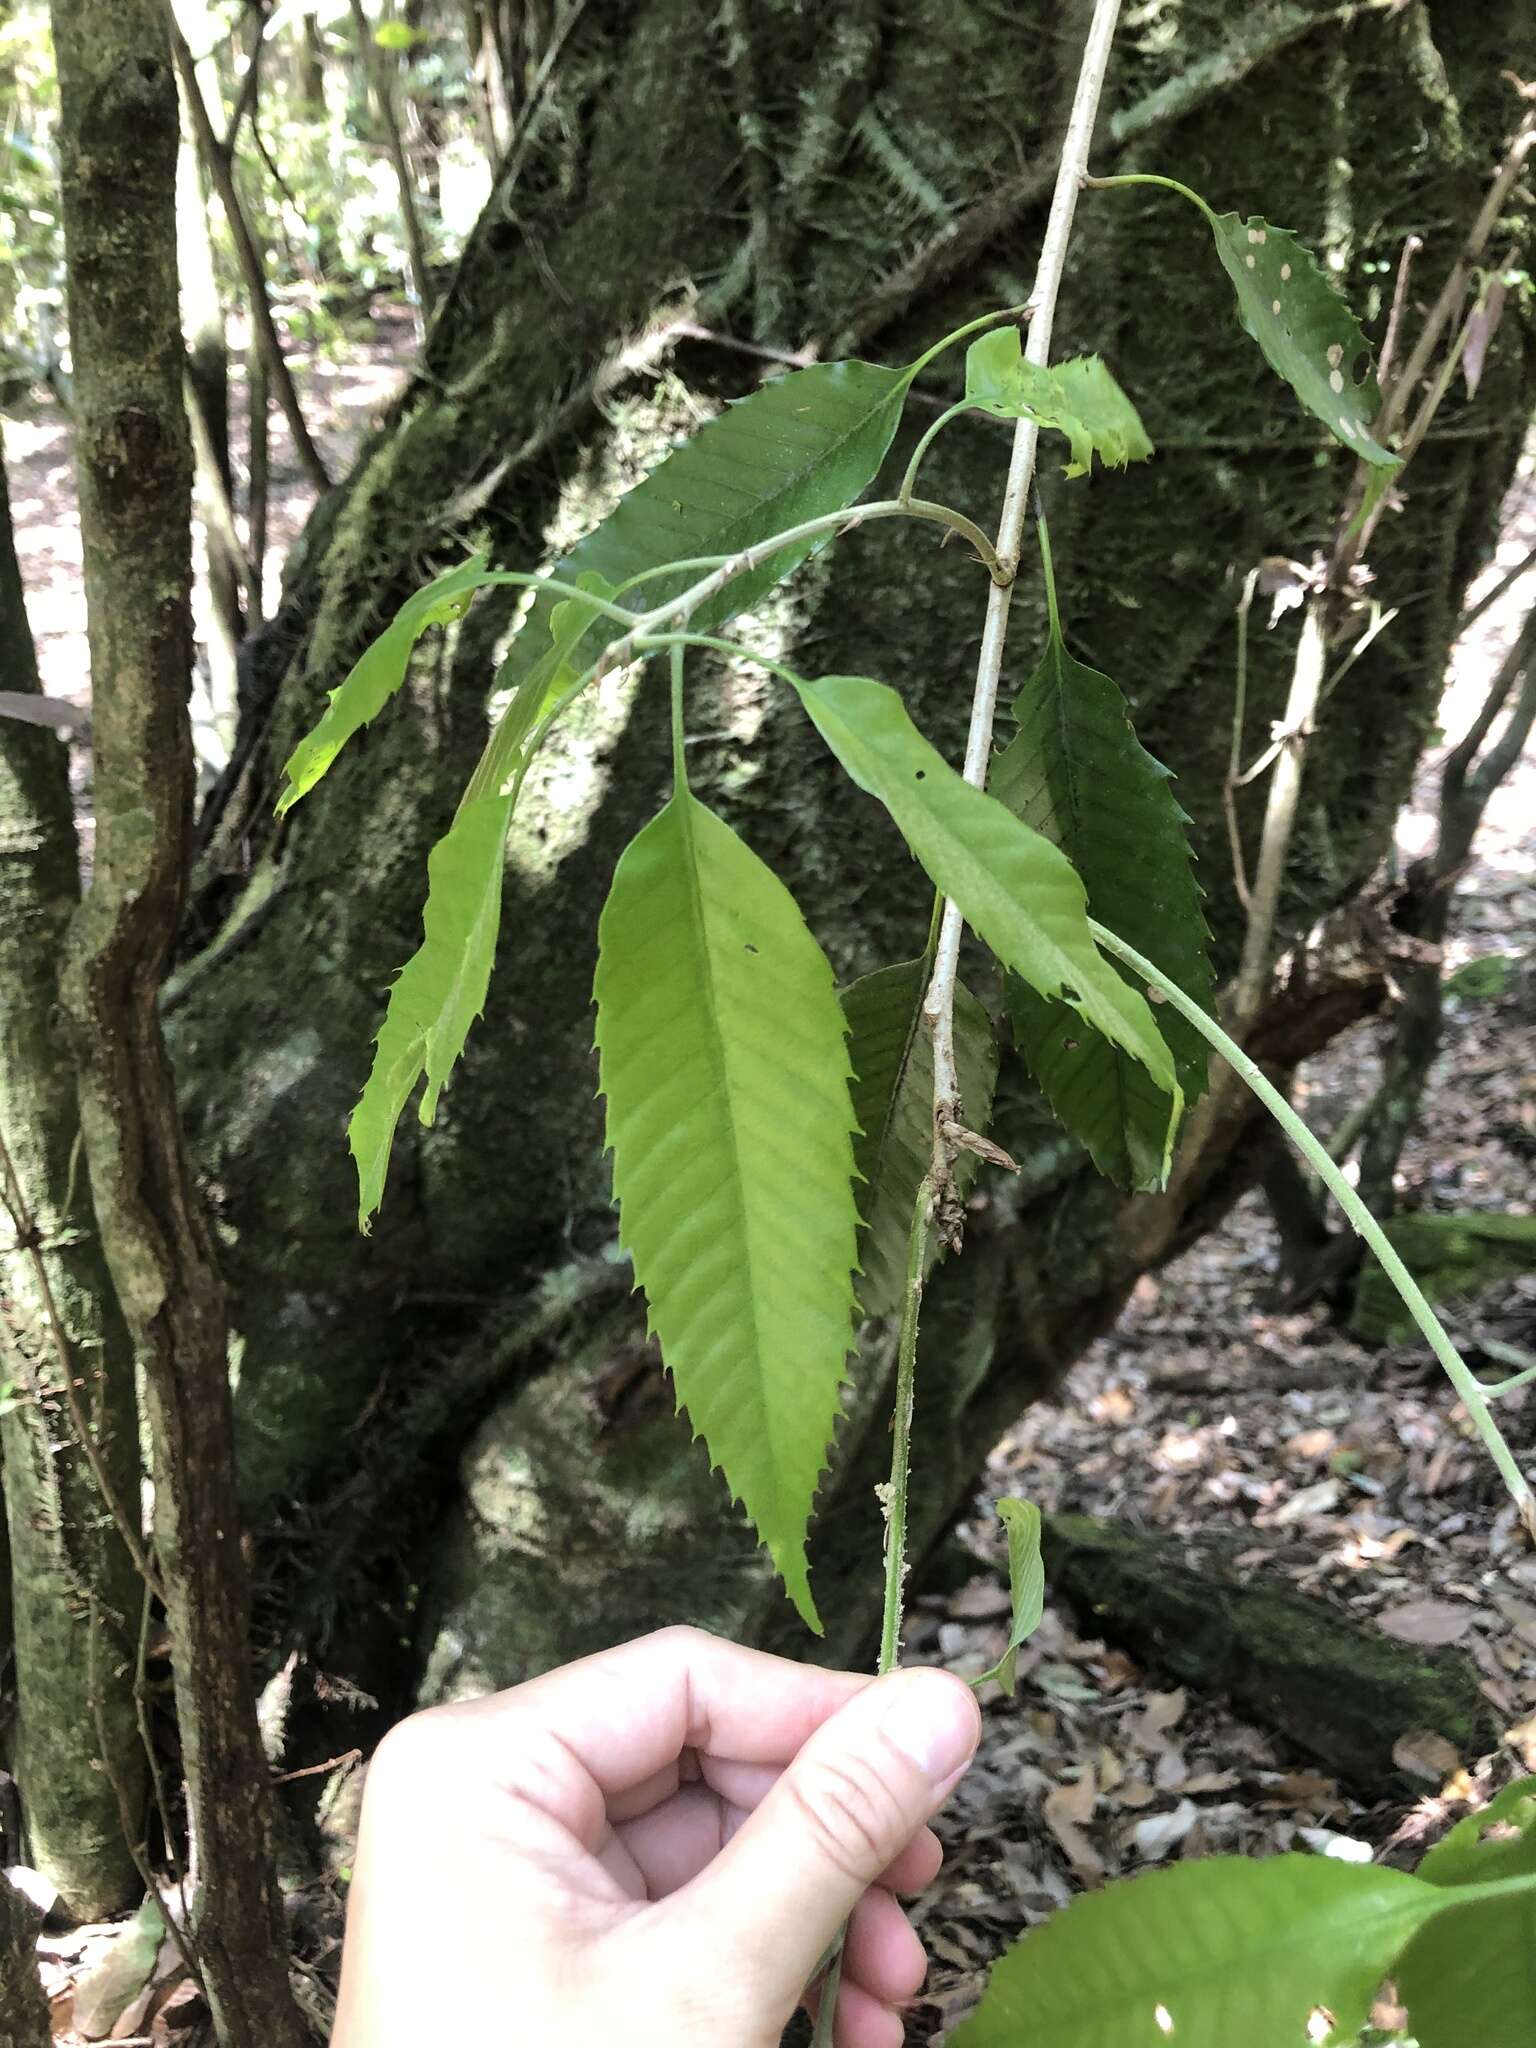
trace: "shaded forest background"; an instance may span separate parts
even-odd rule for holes
[[[874,1628],[892,1333],[869,1327],[812,1543],[827,1644],[809,1646],[673,1403],[617,1251],[589,1035],[595,920],[618,852],[667,787],[664,714],[653,689],[593,699],[546,754],[508,848],[508,901],[490,1007],[432,1127],[405,1121],[380,1222],[362,1239],[343,1135],[390,979],[417,942],[426,859],[478,751],[517,596],[497,591],[421,652],[404,695],[294,818],[272,817],[282,760],[357,655],[414,587],[476,545],[513,568],[552,560],[697,423],[790,365],[848,352],[899,362],[986,307],[1025,301],[1083,26],[1077,0],[992,5],[366,0],[243,6],[177,0],[176,267],[196,490],[195,839],[159,1003],[196,1190],[227,1294],[234,1443],[266,1768],[302,1772],[276,1805],[275,1853],[305,2008],[322,2024],[361,1750],[410,1705],[508,1683],[637,1629],[683,1618],[794,1652],[862,1661]],[[1285,725],[1301,633],[1339,546],[1351,475],[1237,330],[1226,282],[1181,211],[1140,193],[1084,203],[1058,345],[1104,353],[1158,443],[1144,474],[1044,482],[1073,650],[1118,679],[1191,817],[1221,975],[1234,985],[1255,927],[1237,875],[1261,864],[1271,780],[1232,781],[1234,677],[1246,638],[1245,768],[1276,738],[1302,780],[1247,1041],[1357,1169],[1492,1378],[1532,1363],[1530,838],[1530,503],[1524,454],[1536,381],[1523,149],[1536,34],[1522,4],[1152,4],[1127,9],[1094,165],[1162,172],[1307,235],[1381,344],[1399,282],[1408,323],[1436,305],[1502,163],[1510,167],[1443,344],[1406,395],[1439,394],[1428,429],[1333,618],[1329,687],[1301,732]],[[1004,1058],[997,1134],[1024,1170],[978,1181],[963,1256],[940,1271],[924,1331],[914,1522],[924,1609],[913,1652],[974,1665],[997,1628],[984,1501],[1006,1483],[1115,1527],[1058,1526],[1053,1566],[1071,1598],[1040,1647],[1035,1704],[994,1728],[933,1922],[942,1966],[928,2029],[963,2011],[988,1947],[1094,1873],[1211,1846],[1277,1846],[1282,1824],[1387,1839],[1420,1784],[1441,1788],[1532,1713],[1528,1565],[1444,1398],[1306,1185],[1231,1096],[1205,1121],[1168,1197],[1121,1196],[1048,1119],[1021,1063]],[[180,1832],[186,1669],[102,1509],[72,1415],[22,1333],[6,1375],[4,1469],[18,1595],[6,1671],[21,1810],[0,1820],[86,1921],[135,1903],[145,1873],[111,1848],[42,1851],[28,1783],[115,1742],[134,1804],[148,1809],[141,1723],[170,1792],[142,1837],[158,1863]],[[60,105],[45,8],[15,6],[0,31],[0,393],[24,614],[5,585],[3,690],[36,696],[42,718],[0,720],[0,833],[27,788],[69,789],[81,873],[92,879],[98,802],[70,443],[81,400],[65,327]],[[928,914],[921,879],[756,670],[718,665],[694,781],[792,885],[843,980],[919,951]],[[935,742],[959,752],[981,611],[973,566],[877,527],[826,555],[758,613],[753,645],[898,685]],[[116,1705],[81,1689],[79,1647],[99,1618],[31,1540],[44,1465],[81,1489],[52,1514],[91,1526],[136,1636]],[[66,1066],[43,997],[6,1007],[0,1126],[39,1217],[62,1213],[71,1149],[16,1140]],[[1006,459],[997,428],[969,420],[929,458],[933,491],[989,525]],[[1278,1676],[1315,1625],[1302,1609],[1246,1621],[1243,1590],[1290,1580],[1353,1627],[1310,1692]],[[1151,1589],[1179,1568],[1227,1619],[1223,1643],[1185,1669]],[[1480,762],[1512,738],[1483,812],[1441,788],[1448,753],[1489,707]],[[1450,1600],[1489,1620],[1409,1622],[1406,1650],[1367,1670],[1378,1614]],[[122,1497],[141,1494],[131,1342],[113,1437]],[[1044,600],[1026,584],[1011,628],[1015,686],[1040,645]],[[37,929],[0,903],[0,966],[37,958]],[[959,376],[925,377],[894,467]],[[1161,1530],[1171,1550],[1114,1563],[1115,1532]],[[48,1981],[69,1999],[94,1965],[80,1939]],[[32,1283],[7,1254],[8,1317],[21,1328]],[[1359,1681],[1355,1716],[1324,1711],[1341,1669]],[[1517,1447],[1531,1434],[1518,1391],[1504,1412]],[[118,1785],[92,1825],[121,1836]]]

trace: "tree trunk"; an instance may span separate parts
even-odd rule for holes
[[[35,1939],[41,1917],[26,1898],[11,1886],[4,1874],[0,1872],[0,2048],[51,2048],[51,2031],[36,1960]]]
[[[80,894],[66,749],[50,728],[0,717],[0,1235],[0,1375],[13,1390],[0,1429],[3,1441],[18,1709],[16,1775],[25,1807],[29,1857],[80,1920],[95,1919],[130,1906],[142,1889],[123,1823],[139,1826],[148,1782],[133,1700],[134,1657],[142,1590],[97,1478],[98,1469],[131,1532],[139,1528],[141,1486],[132,1352],[104,1263],[86,1177],[79,1169],[76,1076],[57,1046],[58,952]],[[30,692],[40,688],[17,563],[0,449],[0,635],[9,683]]]
[[[754,386],[762,362],[736,343],[860,334],[860,347],[899,362],[979,310],[1025,297],[1082,28],[1080,8],[1039,2],[1003,40],[985,4],[747,8],[750,65],[704,0],[655,0],[582,19],[551,84],[552,117],[505,169],[439,314],[424,362],[344,487],[316,512],[248,671],[253,698],[233,768],[210,808],[188,960],[172,998],[185,1101],[238,1286],[243,1485],[254,1509],[299,1496],[313,1503],[306,1631],[351,1624],[358,1586],[331,1563],[421,1578],[420,1525],[401,1526],[403,1498],[433,1507],[457,1449],[502,1391],[465,1465],[471,1499],[496,1491],[500,1524],[456,1511],[437,1537],[421,1626],[437,1689],[501,1680],[664,1615],[774,1636],[781,1609],[739,1519],[676,1419],[632,1309],[614,1307],[603,1280],[613,1229],[589,1038],[595,922],[617,854],[666,788],[665,708],[649,679],[623,712],[585,704],[513,833],[500,958],[487,1014],[430,1131],[404,1120],[382,1220],[360,1241],[341,1125],[363,1079],[388,980],[416,944],[426,862],[481,744],[495,652],[515,605],[485,600],[460,628],[436,687],[409,689],[280,829],[270,819],[281,760],[360,649],[425,571],[485,534],[498,561],[525,567],[580,530],[697,415]],[[1231,712],[1234,603],[1245,567],[1265,553],[1305,554],[1330,533],[1347,471],[1245,340],[1199,221],[1168,201],[1113,193],[1085,202],[1061,316],[1061,352],[1101,348],[1139,404],[1161,452],[1143,471],[1066,486],[1046,477],[1074,647],[1126,686],[1146,745],[1180,771],[1223,969],[1236,964],[1244,926],[1224,851],[1221,796]],[[1126,27],[1095,161],[1174,173],[1210,196],[1333,237],[1355,290],[1412,225],[1474,210],[1508,112],[1499,67],[1536,58],[1525,8],[1241,9],[1167,40]],[[1177,1205],[1125,1200],[1089,1173],[1007,1060],[998,1134],[1026,1168],[1019,1183],[982,1183],[965,1255],[940,1274],[927,1321],[915,1522],[919,1552],[958,1508],[990,1441],[1113,1318],[1135,1277],[1216,1218],[1252,1169],[1247,1103],[1223,1113]],[[1377,543],[1378,592],[1417,600],[1327,700],[1309,758],[1277,944],[1357,893],[1381,850],[1428,723],[1460,592],[1486,545],[1536,380],[1528,332],[1506,322],[1480,393],[1418,458],[1412,495]],[[847,789],[795,707],[751,674],[717,671],[717,716],[690,758],[696,781],[789,882],[843,976],[920,951],[926,890],[871,803]],[[869,672],[898,685],[937,744],[959,752],[983,598],[975,568],[886,524],[848,537],[767,607],[776,644],[808,672]],[[888,1345],[872,1334],[814,1535],[831,1654],[859,1648],[877,1603]],[[1280,1072],[1380,996],[1369,974],[1297,988],[1260,1010],[1252,1046]],[[979,420],[956,425],[930,456],[932,491],[990,523],[1002,488],[1002,437]],[[1256,636],[1248,707],[1255,732],[1281,711],[1295,632]],[[1041,640],[1043,604],[1021,590],[1008,661],[1021,681]],[[960,376],[950,361],[928,380],[891,472]],[[751,193],[767,159],[773,233],[756,231]],[[750,307],[772,307],[780,336],[752,332]]]
[[[156,1495],[155,1532],[164,1580],[189,1811],[201,1878],[189,1930],[222,2048],[297,2048],[305,2035],[288,1994],[283,1920],[271,1864],[266,1776],[251,1689],[245,1571],[235,1510],[223,1292],[186,1159],[157,1012],[158,987],[183,897],[194,769],[186,704],[190,669],[189,548],[190,471],[177,291],[174,201],[178,92],[163,0],[122,0],[106,15],[90,0],[54,0],[53,23],[60,92],[60,163],[76,394],[75,447],[93,687],[96,847],[94,883],[71,926],[61,983],[69,1035],[80,1072],[81,1123],[102,1241],[144,1379]]]

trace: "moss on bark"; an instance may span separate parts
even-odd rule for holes
[[[136,1828],[146,1799],[146,1769],[133,1702],[133,1654],[142,1591],[77,1432],[64,1381],[69,1371],[111,1491],[136,1522],[141,1495],[133,1358],[101,1250],[88,1183],[77,1162],[80,1133],[74,1069],[59,1053],[59,951],[80,895],[65,749],[50,728],[0,718],[0,1136],[14,1186],[0,1189],[0,1375],[10,1394],[0,1421],[18,1710],[15,1773],[25,1806],[29,1856],[81,1919],[101,1918],[132,1903],[142,1889],[123,1828],[124,1809]],[[38,688],[0,451],[0,638],[13,687]],[[33,1227],[36,1249],[15,1242],[22,1219]]]

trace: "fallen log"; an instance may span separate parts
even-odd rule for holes
[[[1499,1727],[1470,1662],[1452,1649],[1427,1649],[1393,1640],[1321,1599],[1259,1577],[1242,1581],[1214,1554],[1192,1559],[1180,1541],[1079,1515],[1055,1514],[1044,1519],[1043,1544],[1049,1590],[1076,1610],[1085,1629],[1123,1647],[1163,1677],[1227,1696],[1241,1713],[1370,1797],[1400,1797],[1413,1783],[1393,1762],[1393,1746],[1404,1735],[1425,1731],[1441,1735],[1467,1760],[1496,1747]]]

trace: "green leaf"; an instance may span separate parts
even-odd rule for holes
[[[997,1665],[971,1682],[978,1685],[993,1680],[999,1684],[1010,1699],[1015,1693],[1017,1652],[1039,1625],[1044,1609],[1045,1578],[1041,1546],[1041,1513],[1033,1503],[1005,1497],[996,1504],[1007,1535],[1009,1577],[1012,1600],[1012,1618],[1007,1647]]]
[[[378,47],[393,51],[407,51],[419,43],[430,39],[425,31],[411,26],[405,22],[388,21],[378,24],[373,31],[373,39]]]
[[[1421,1861],[1416,1874],[1428,1881],[1441,1885],[1476,1884],[1513,1877],[1536,1875],[1536,1777],[1526,1777],[1510,1783],[1490,1803],[1460,1820]]]
[[[359,1175],[361,1227],[366,1231],[382,1198],[390,1151],[399,1116],[423,1072],[428,1076],[419,1115],[423,1124],[432,1122],[440,1089],[463,1050],[470,1026],[483,1009],[495,952],[501,904],[505,839],[511,799],[498,795],[466,801],[429,856],[423,942],[394,982],[367,1083],[349,1124],[348,1137]]]
[[[1124,700],[1114,681],[1070,656],[1053,613],[1046,653],[1013,704],[1020,731],[994,762],[989,785],[998,800],[1061,848],[1086,886],[1089,911],[1101,924],[1131,941],[1204,1009],[1211,1007],[1213,980],[1207,949],[1209,937],[1186,835],[1189,819],[1172,795],[1169,772],[1137,741]],[[1099,1170],[1126,1188],[1148,1190],[1164,1185],[1170,1103],[1139,1062],[1067,1011],[1015,978],[1007,991],[1017,1042],[1056,1115],[1086,1147]],[[1170,1048],[1187,1105],[1205,1091],[1208,1067],[1206,1043],[1176,1011],[1163,1007],[1157,1020]]]
[[[284,767],[285,783],[276,806],[279,817],[321,780],[348,739],[374,718],[403,683],[409,658],[418,640],[429,627],[458,618],[487,574],[487,557],[481,552],[442,574],[406,601],[384,632],[365,651],[339,687],[330,693],[327,709],[315,727],[298,743]]]
[[[932,963],[920,958],[878,970],[854,983],[842,993],[854,1074],[853,1109],[860,1134],[855,1140],[855,1165],[861,1181],[858,1300],[865,1317],[896,1312],[905,1286],[909,1238],[918,1189],[929,1167],[933,1136],[933,1045],[920,1011]],[[991,1021],[984,1007],[957,982],[955,1010],[956,1061],[965,1118],[971,1128],[984,1133],[990,1120],[998,1054]],[[956,1163],[957,1192],[963,1200],[980,1164],[974,1154],[962,1151]],[[929,1236],[927,1267],[938,1258],[937,1237]]]
[[[997,1965],[979,2009],[953,2036],[953,2048],[1020,2048],[1031,2042],[1062,2048],[1301,2048],[1354,2041],[1381,1982],[1409,1937],[1444,1904],[1433,1887],[1398,1871],[1310,1856],[1284,1855],[1260,1861],[1223,1857],[1198,1860],[1119,1883],[1080,1899],[1026,1935]]]
[[[921,865],[1001,961],[1047,997],[1060,998],[1141,1063],[1177,1107],[1180,1092],[1171,1056],[1145,1001],[1099,953],[1087,927],[1084,887],[1064,854],[993,798],[963,781],[914,727],[898,694],[873,680],[857,677],[829,677],[796,684],[809,715],[854,782],[883,802]]]
[[[596,572],[612,590],[634,576],[686,559],[736,553],[796,524],[851,505],[877,474],[898,422],[911,372],[848,360],[792,372],[733,405],[679,447],[622,499],[611,514],[561,561],[555,573],[566,582]],[[693,614],[691,630],[707,634],[746,609],[831,537],[830,533],[788,547],[734,580]],[[551,599],[541,593],[508,653],[497,683],[540,698],[557,659],[550,649]],[[624,629],[600,618],[562,656],[579,671]],[[635,601],[651,610],[690,587],[701,572],[681,571],[639,585]]]
[[[1039,426],[1062,432],[1070,440],[1072,457],[1064,473],[1070,478],[1088,473],[1094,453],[1106,466],[1117,467],[1149,458],[1154,449],[1131,402],[1099,356],[1074,358],[1044,369],[1025,360],[1017,327],[1005,326],[985,334],[968,348],[966,369],[966,395],[970,405],[1000,417],[1033,419]]]
[[[1367,463],[1392,471],[1400,459],[1373,439],[1368,429],[1380,408],[1380,394],[1370,363],[1370,349],[1354,314],[1310,249],[1292,233],[1257,216],[1217,215],[1205,207],[1220,259],[1235,287],[1242,323],[1272,366],[1308,408],[1345,445]]]
[[[1536,2037],[1536,1901],[1527,1889],[1477,1902],[1473,1908],[1432,1922],[1411,1943],[1397,1971],[1399,1996],[1406,2005],[1421,2048],[1527,2048]],[[1465,1817],[1421,1862],[1417,1875],[1435,1885],[1452,1888],[1503,1879],[1536,1877],[1536,1779],[1526,1778],[1507,1786],[1487,1807]]]
[[[599,926],[597,1037],[622,1241],[631,1257],[681,1403],[758,1530],[803,1619],[820,1632],[804,1558],[807,1522],[838,1410],[851,1329],[857,1223],[845,1026],[829,965],[786,888],[724,823],[683,789],[624,851]]]

